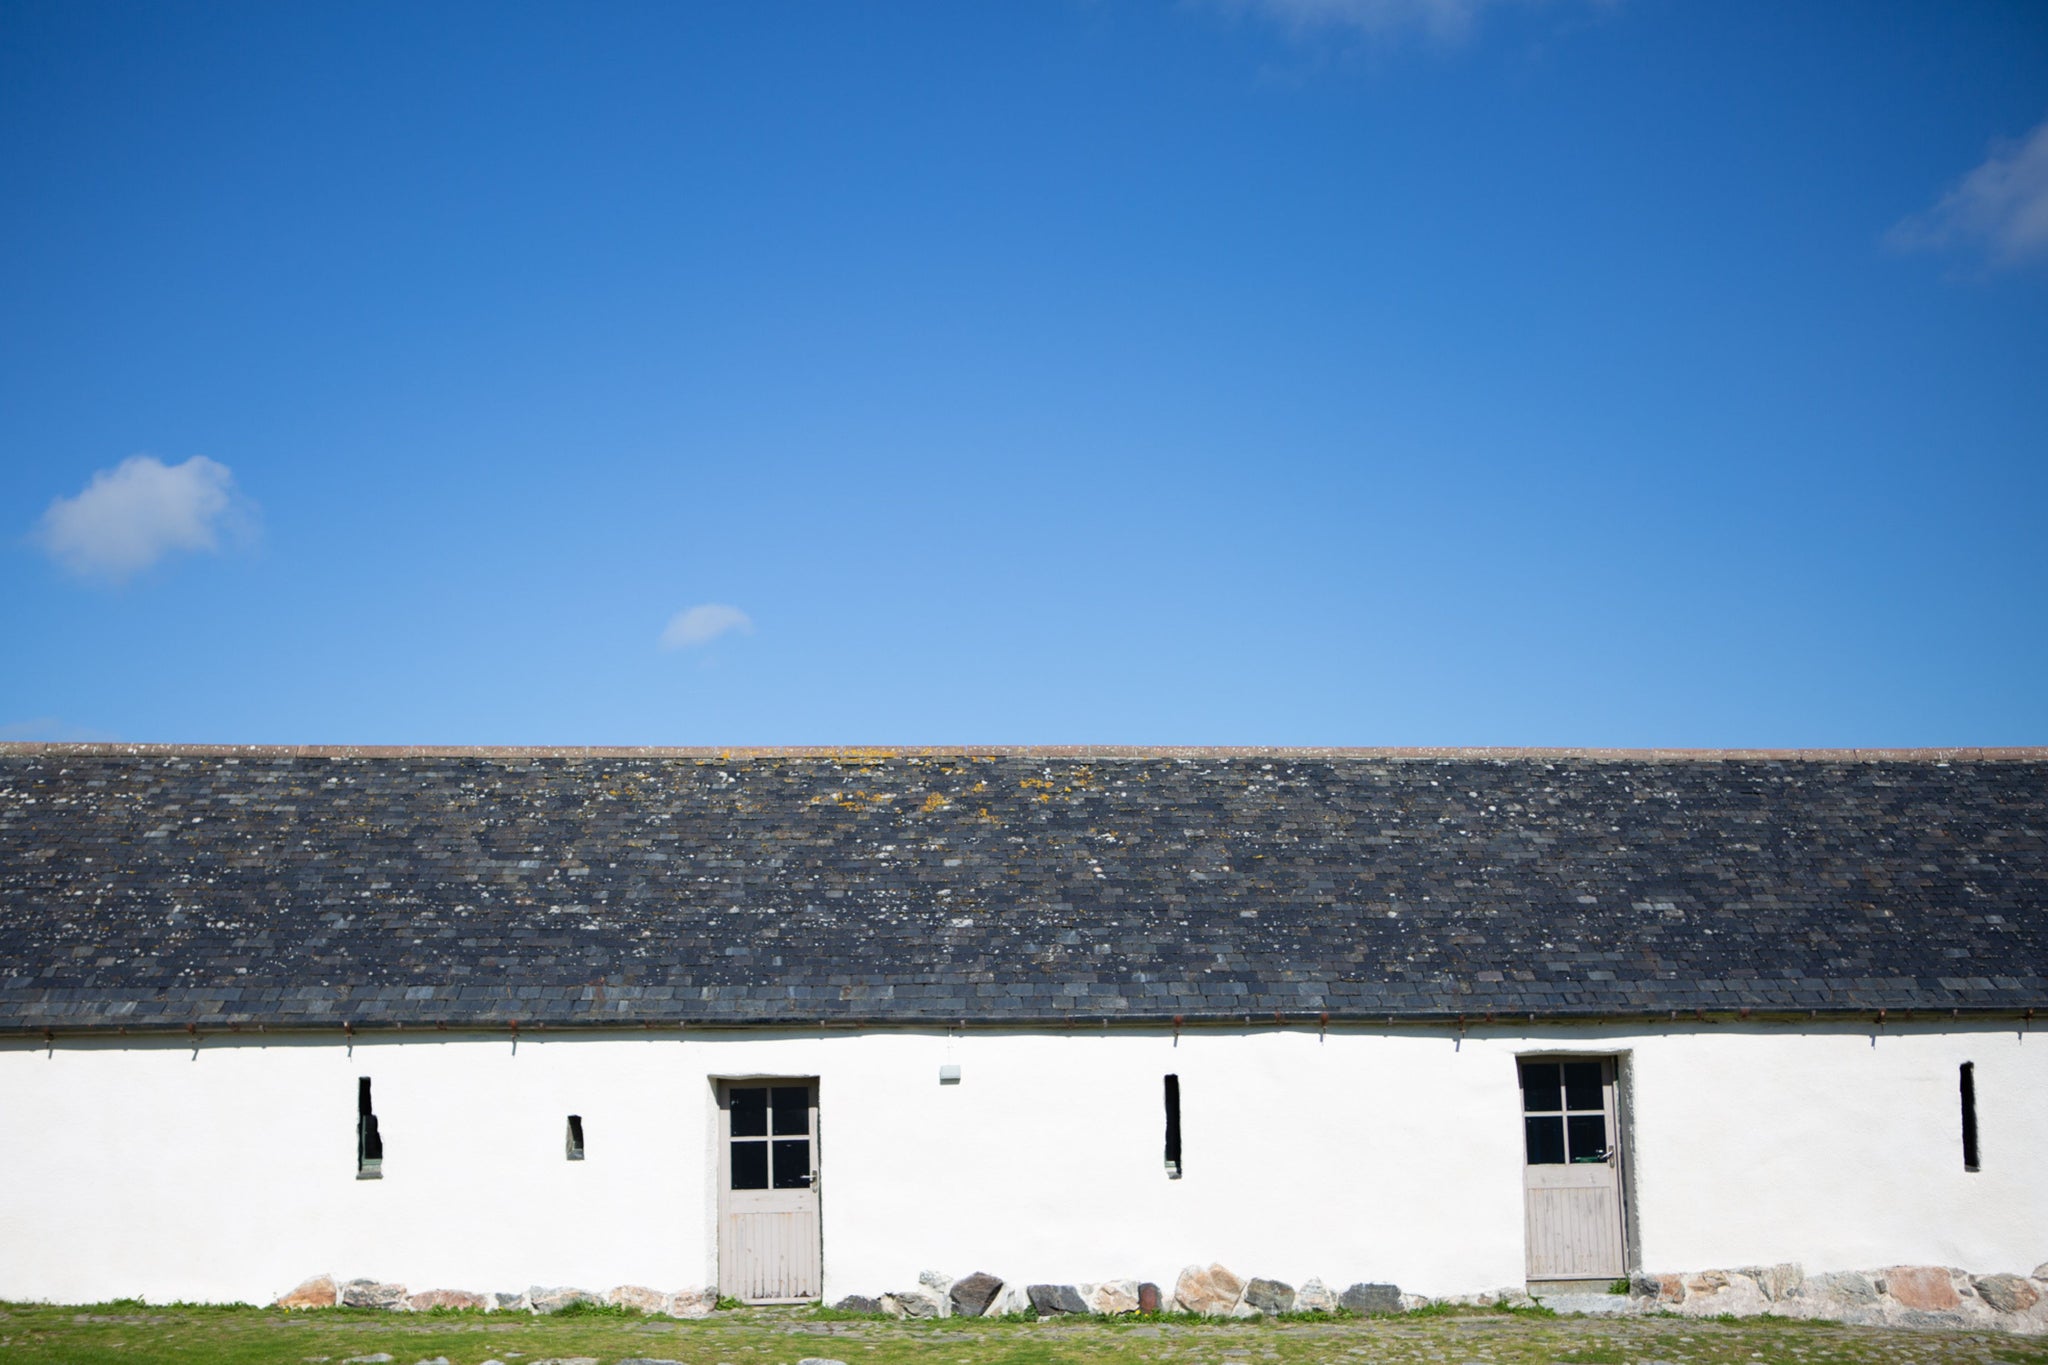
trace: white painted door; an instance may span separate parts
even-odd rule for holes
[[[822,1291],[818,1166],[817,1082],[813,1079],[761,1079],[723,1081],[719,1088],[721,1166],[718,1232],[718,1285],[721,1294],[749,1302],[803,1302],[818,1299]]]
[[[1529,1280],[1614,1280],[1626,1274],[1622,1195],[1621,1146],[1614,1096],[1615,1062],[1610,1058],[1527,1058],[1519,1061],[1524,1117],[1527,1272]]]

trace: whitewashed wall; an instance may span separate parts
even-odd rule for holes
[[[1656,1271],[1794,1260],[1816,1270],[1924,1262],[2023,1272],[2048,1256],[2048,1039],[2002,1030],[1696,1027],[1650,1036],[1598,1029],[1451,1034],[1287,1031],[1058,1033],[524,1036],[400,1035],[405,1041],[207,1039],[192,1045],[0,1044],[0,1298],[266,1300],[316,1272],[485,1291],[547,1285],[689,1287],[715,1281],[712,1076],[820,1076],[826,1296],[910,1286],[924,1267],[1034,1281],[1171,1277],[1191,1260],[1289,1280],[1387,1280],[1432,1296],[1519,1284],[1523,1270],[1518,1052],[1571,1050],[1625,1053],[1632,1092],[1639,1266]],[[356,1078],[371,1076],[386,1147],[383,1180],[354,1179]],[[1966,1175],[1960,1154],[1956,1067],[1975,1062],[1984,1171]],[[1182,1076],[1186,1177],[1163,1173],[1162,1075]],[[584,1116],[589,1159],[564,1160],[567,1114]],[[943,1062],[962,1066],[960,1085],[938,1084]]]

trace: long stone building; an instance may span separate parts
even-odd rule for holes
[[[0,745],[0,1298],[268,1300],[314,1274],[528,1304],[527,1286],[651,1286],[773,1301],[893,1294],[900,1307],[974,1269],[999,1311],[1034,1283],[1121,1305],[1120,1283],[1192,1284],[1218,1312],[1320,1304],[1344,1284],[1436,1297],[1633,1280],[1643,1296],[1704,1311],[1799,1302],[2041,1330],[2048,1243],[2048,903],[2048,752],[1757,753],[1210,750],[381,750]]]

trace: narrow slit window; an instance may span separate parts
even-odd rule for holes
[[[1182,1174],[1182,1133],[1179,1077],[1175,1073],[1164,1076],[1165,1138],[1164,1150],[1165,1168],[1169,1178],[1178,1179]]]
[[[567,1117],[566,1158],[571,1161],[581,1161],[585,1159],[585,1145],[583,1123],[580,1116],[572,1114]]]
[[[1980,1171],[1979,1145],[1973,1063],[1965,1062],[1960,1068],[1961,1135],[1965,1172]]]
[[[364,1076],[359,1079],[358,1100],[358,1134],[357,1179],[380,1179],[383,1148],[378,1121],[373,1109],[371,1079]]]

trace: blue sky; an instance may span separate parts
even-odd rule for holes
[[[1802,4],[1649,0],[1249,0],[1161,4],[120,4],[0,3],[0,737],[317,743],[1127,743],[1849,746],[2048,743],[2048,9],[2037,3]]]

